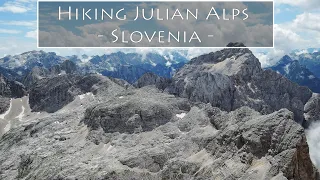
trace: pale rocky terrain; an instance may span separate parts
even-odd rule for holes
[[[318,103],[318,96],[306,88],[298,86],[275,72],[262,70],[259,62],[248,49],[235,49],[221,51],[198,57],[178,71],[171,82],[149,74],[135,84],[136,88],[121,80],[113,79],[97,75],[84,76],[64,75],[38,80],[29,95],[30,112],[23,115],[18,125],[12,128],[0,138],[0,179],[107,179],[114,180],[151,179],[179,179],[183,180],[196,179],[247,179],[282,180],[288,179],[305,180],[315,180],[320,179],[319,173],[311,161],[305,131],[302,125],[317,121]]]

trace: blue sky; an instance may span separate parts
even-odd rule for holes
[[[320,16],[320,0],[275,0],[275,25],[274,29],[275,35],[275,48],[263,50],[261,49],[252,49],[264,65],[270,62],[276,57],[284,54],[296,49],[303,49],[313,47],[320,48],[320,26],[319,22]],[[0,38],[1,42],[0,47],[0,57],[10,54],[16,54],[31,50],[36,50],[36,12],[37,0],[0,0]],[[79,54],[77,53],[98,54],[106,53],[112,50],[100,49],[87,49],[83,50],[79,49],[48,49],[45,51],[56,51],[62,55]],[[203,52],[197,49],[193,49],[194,52],[202,53]],[[211,51],[210,49],[203,51]]]

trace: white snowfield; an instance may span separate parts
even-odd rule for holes
[[[28,98],[27,96],[23,97],[24,98],[11,99],[10,104],[10,106],[6,112],[0,115],[0,136],[1,136],[12,128],[13,128],[19,124],[20,124],[20,122],[24,121],[24,117],[27,115],[31,115],[31,110],[29,105]]]
[[[180,114],[176,114],[176,118],[177,117],[181,119],[185,117],[186,113],[182,113]]]
[[[22,97],[24,98],[11,99],[10,104],[10,106],[6,112],[2,114],[0,114],[0,137],[11,129],[25,122],[34,120],[34,119],[43,117],[48,115],[48,113],[42,112],[31,112],[31,109],[29,103],[29,96]],[[91,93],[85,93],[87,94],[79,95],[74,101],[70,103],[62,109],[59,111],[69,111],[80,106],[85,103],[87,104],[90,103],[95,100],[94,95]]]

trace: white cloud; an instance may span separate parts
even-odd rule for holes
[[[274,27],[275,49],[254,50],[255,54],[260,61],[263,67],[271,66],[281,59],[281,57],[292,52],[293,50],[302,49],[312,48],[316,48],[320,47],[320,32],[316,30],[318,24],[312,24],[316,20],[312,18],[316,15],[314,14],[310,15],[306,15],[302,14],[297,16],[296,19],[288,23],[280,24],[275,24]]]
[[[273,65],[281,59],[286,53],[284,50],[274,48],[272,49],[266,49],[262,51],[260,49],[259,51],[255,49],[252,50],[254,55],[258,58],[263,68],[264,67],[268,67]]]
[[[6,12],[19,13],[24,13],[28,11],[29,10],[25,7],[20,7],[10,4],[4,4],[1,8],[0,6],[0,11]]]
[[[14,1],[9,1],[5,2],[1,7],[0,5],[0,12],[4,12],[19,13],[25,13],[29,11],[34,10],[37,0],[12,0]]]
[[[8,55],[13,55],[20,54],[23,52],[24,52],[36,49],[36,42],[34,41],[26,41],[26,39],[25,38],[13,37],[0,37],[0,42],[2,42],[0,48],[0,57],[2,57],[7,54]]]
[[[295,28],[306,29],[317,31],[320,33],[320,26],[319,21],[320,17],[320,13],[304,13],[299,15],[298,15],[294,21],[293,20],[293,25]]]
[[[37,39],[37,30],[33,30],[35,31],[30,31],[26,33],[25,37],[36,39]]]
[[[311,159],[315,165],[316,167],[320,168],[320,150],[319,152],[320,146],[320,123],[318,122],[313,124],[312,124],[311,128],[306,131],[307,140],[308,142],[310,155]]]
[[[278,4],[285,4],[293,6],[295,6],[307,9],[315,9],[320,8],[320,1],[318,0],[275,0],[275,3]]]
[[[296,32],[294,31],[297,29],[291,29],[292,25],[290,24],[282,24],[280,25],[274,25],[275,41],[275,45],[277,49],[281,49],[286,51],[290,51],[296,49],[307,47],[309,46],[312,40],[310,39],[306,39],[302,37]]]
[[[17,34],[21,33],[21,31],[8,29],[4,29],[0,28],[0,33],[9,34]]]
[[[37,24],[37,21],[0,21],[1,26],[2,25],[15,26],[21,26],[33,28],[36,28]]]

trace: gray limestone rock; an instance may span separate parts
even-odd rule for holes
[[[307,103],[305,104],[304,109],[305,114],[304,115],[307,122],[307,124],[311,124],[313,122],[319,121],[320,119],[320,94],[318,94],[314,93]]]
[[[20,98],[26,95],[27,93],[25,88],[24,85],[16,81],[11,81],[9,80],[1,74],[0,75],[0,96],[11,98]]]
[[[81,76],[75,75],[63,75],[50,78],[44,78],[40,80],[30,89],[29,100],[30,106],[33,111],[44,111],[52,113],[60,109],[69,103],[74,100],[75,96],[87,93],[88,92],[92,92],[96,94],[100,92],[105,93],[109,93],[117,91],[119,92],[124,88],[116,84],[106,77],[98,75]]]
[[[139,88],[150,85],[155,85],[158,89],[163,90],[168,87],[171,82],[171,80],[163,77],[158,76],[152,73],[145,73],[144,75],[137,80],[134,84],[134,86]]]
[[[159,126],[167,123],[178,113],[182,110],[188,110],[190,105],[185,99],[181,99],[175,98],[171,95],[164,94],[159,92],[149,92],[156,90],[144,89],[139,90],[133,90],[123,94],[121,94],[107,101],[87,109],[84,120],[83,122],[93,129],[97,129],[101,128],[108,133],[116,132],[125,133],[133,133],[139,130],[141,131],[150,131]]]
[[[303,128],[293,120],[294,114],[285,108],[265,116],[249,107],[243,107],[231,112],[223,111],[209,104],[191,103],[186,99],[174,97],[151,87],[127,90],[117,94],[109,94],[108,98],[104,99],[98,98],[103,94],[100,90],[92,99],[76,99],[57,112],[28,121],[4,134],[0,141],[0,179],[111,179],[127,180],[136,179],[148,179],[152,180],[163,179],[255,179],[304,179],[317,180],[319,177],[310,160]],[[105,86],[103,91],[113,92],[113,86]]]
[[[227,111],[234,110],[243,106],[248,106],[264,114],[268,114],[281,109],[286,108],[294,112],[296,121],[303,124],[303,114],[304,106],[313,93],[307,87],[301,87],[285,78],[277,73],[270,70],[262,70],[261,66],[258,60],[249,49],[242,49],[226,49],[205,55],[200,56],[191,60],[192,61],[179,70],[173,78],[173,82],[165,91],[176,95],[180,97],[184,97],[194,101],[208,103]]]
[[[8,98],[0,96],[0,114],[2,114],[9,108],[10,104],[10,98]]]

